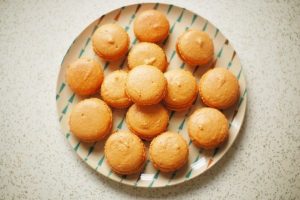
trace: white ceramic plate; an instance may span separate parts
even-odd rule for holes
[[[74,40],[66,54],[61,64],[61,69],[58,77],[56,98],[58,115],[61,128],[63,134],[77,154],[91,167],[102,175],[121,183],[138,187],[162,187],[177,184],[191,179],[201,174],[210,168],[223,156],[233,143],[239,132],[245,115],[247,94],[246,84],[239,58],[229,41],[222,34],[217,28],[205,19],[190,11],[176,6],[163,4],[153,4],[139,4],[123,7],[108,13],[93,22]],[[170,112],[169,130],[182,134],[189,144],[189,157],[188,164],[183,168],[173,173],[163,173],[154,169],[150,161],[146,162],[145,169],[139,174],[127,176],[121,176],[112,172],[105,159],[103,149],[105,141],[100,141],[93,144],[82,143],[70,133],[68,123],[70,111],[75,104],[82,99],[73,93],[67,85],[65,79],[65,71],[69,63],[83,56],[88,56],[99,60],[103,64],[105,76],[116,69],[127,69],[127,61],[125,57],[115,62],[107,62],[97,57],[92,49],[91,38],[96,28],[103,24],[110,23],[117,23],[126,29],[131,39],[130,47],[138,42],[135,37],[133,31],[133,22],[137,14],[148,9],[157,9],[164,13],[167,17],[170,23],[170,36],[161,45],[165,51],[168,58],[169,64],[168,70],[178,68],[182,68],[192,71],[195,76],[198,80],[208,67],[199,67],[195,69],[189,67],[177,56],[175,49],[175,45],[177,37],[186,30],[191,28],[201,30],[207,32],[213,40],[215,49],[215,67],[226,67],[235,74],[239,81],[241,97],[237,105],[227,110],[223,111],[230,123],[230,134],[228,142],[220,148],[211,151],[207,151],[197,148],[191,143],[187,133],[186,121],[191,113],[196,109],[203,106],[198,97],[191,109],[183,112]],[[113,110],[113,130],[122,129],[127,129],[124,117],[126,110]]]

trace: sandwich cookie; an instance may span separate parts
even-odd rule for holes
[[[129,69],[132,69],[137,66],[145,64],[154,66],[161,70],[163,72],[165,71],[168,65],[167,59],[165,54],[162,48],[156,44],[152,43],[145,42],[141,42],[134,46],[130,51],[128,55],[128,65]]]
[[[139,106],[135,104],[129,108],[129,109],[126,115],[126,122],[129,129],[130,130],[142,139],[147,140],[151,140],[158,135],[166,130],[168,124],[169,118],[168,111],[160,104],[153,105],[149,106]]]
[[[214,48],[212,39],[211,39],[207,33],[201,31],[195,30],[188,30],[179,37],[176,44],[176,49],[178,54],[182,60],[191,66],[203,65],[208,63],[213,60],[214,54]]]
[[[167,82],[163,74],[160,70],[155,67],[148,65],[143,65],[136,67],[129,72],[126,84],[126,93],[129,98],[135,103],[139,105],[151,105],[159,103],[164,97],[166,93],[167,86]]]
[[[114,172],[123,175],[127,175],[136,173],[142,170],[144,164],[146,159],[146,150],[144,145],[140,138],[133,134],[127,131],[119,131],[112,134],[107,140],[105,144],[105,156],[108,163]]]
[[[129,46],[130,40],[128,35],[126,31],[120,26],[116,24],[107,24],[100,26],[95,32],[92,37],[92,42],[93,48],[96,54],[100,57],[106,60],[116,60],[122,57],[127,53]]]
[[[163,100],[164,103],[168,109],[176,111],[180,111],[185,110],[192,106],[192,105],[196,98],[198,93],[198,89],[195,77],[189,71],[180,69],[174,69],[176,70],[172,70],[165,73],[165,77],[167,80],[168,84],[167,89],[167,93]]]
[[[219,110],[212,108],[204,107],[206,108],[201,108],[195,111],[190,117],[188,121],[188,133],[193,143],[200,148],[207,149],[213,149],[218,147],[226,141],[229,135],[229,130],[228,121],[226,117]]]
[[[120,70],[116,70],[105,77],[101,87],[101,96],[104,101],[110,106],[112,107],[122,109],[120,108],[125,108],[129,107],[132,103],[130,99],[126,96],[125,91],[125,86],[128,74],[126,71]]]
[[[166,17],[162,12],[155,10],[147,10],[138,15],[134,22],[134,32],[139,41],[144,42],[150,42],[155,43],[160,42],[167,38],[167,37],[169,33],[169,23]]]
[[[86,99],[81,101],[72,109],[69,120],[70,131],[81,141],[86,142],[94,142],[98,141],[102,139],[110,133],[112,125],[112,114],[111,110],[106,103],[99,99],[95,98]]]
[[[189,151],[187,143],[183,137],[180,134],[171,132],[165,132],[153,139],[150,145],[149,154],[150,152],[150,159],[154,167],[159,170],[163,172],[171,172],[179,169],[185,165],[188,159]]]
[[[104,76],[101,64],[98,62],[92,59],[88,58],[79,58],[79,59],[70,64],[67,68],[66,73],[66,80],[68,84],[72,91],[78,95],[85,96],[91,95],[97,93],[99,90],[101,86]]]
[[[206,72],[201,78],[199,84],[199,93],[204,104],[208,106],[213,107],[219,109],[226,109],[234,105],[238,101],[240,94],[239,88],[239,84],[237,79],[230,71],[225,68],[217,67]]]

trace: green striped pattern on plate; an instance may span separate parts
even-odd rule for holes
[[[176,6],[156,3],[149,3],[145,4],[139,4],[123,7],[103,15],[88,26],[74,41],[65,55],[61,64],[61,69],[58,77],[56,93],[57,110],[62,132],[76,153],[91,167],[101,174],[121,183],[138,187],[162,187],[177,184],[191,179],[201,174],[215,164],[225,153],[233,143],[241,127],[245,115],[247,95],[246,83],[239,57],[229,42],[218,29],[207,20],[188,10]],[[66,84],[64,74],[69,63],[83,56],[88,56],[98,60],[103,65],[104,73],[106,75],[117,69],[127,69],[127,59],[125,57],[117,61],[109,62],[103,60],[96,56],[92,49],[91,38],[95,30],[103,24],[110,23],[118,23],[126,30],[131,39],[130,48],[138,42],[133,32],[133,21],[139,13],[148,9],[156,9],[166,14],[170,24],[170,36],[160,44],[166,53],[169,63],[168,70],[178,68],[183,68],[192,72],[198,80],[205,71],[211,67],[225,67],[232,71],[239,80],[241,96],[239,101],[236,106],[228,110],[223,111],[230,123],[230,134],[229,141],[223,146],[217,149],[209,151],[196,148],[191,142],[188,136],[186,124],[189,116],[194,110],[203,106],[198,97],[189,110],[182,112],[170,112],[170,119],[168,129],[182,135],[189,144],[190,151],[188,164],[178,171],[171,173],[163,173],[154,169],[150,161],[148,159],[143,170],[140,174],[125,176],[121,176],[114,173],[107,164],[104,154],[104,145],[105,141],[101,141],[91,144],[82,143],[75,138],[70,132],[68,124],[68,119],[72,108],[81,98],[75,95]],[[184,63],[177,55],[175,47],[177,37],[188,29],[195,29],[207,32],[213,40],[215,49],[215,61],[205,66],[192,68]],[[128,130],[124,119],[127,110],[113,110],[113,130]],[[146,147],[150,144],[146,142]]]

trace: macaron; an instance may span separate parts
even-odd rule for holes
[[[160,70],[155,67],[148,65],[142,65],[132,69],[129,73],[126,83],[126,95],[135,103],[139,105],[151,105],[159,103],[164,97],[166,93],[167,86],[167,82],[163,74]]]
[[[163,172],[171,172],[179,169],[184,166],[187,162],[189,153],[188,145],[184,138],[179,134],[177,133],[169,132],[165,132],[153,139],[150,145],[149,151],[150,157],[150,159],[154,167],[159,170]]]
[[[196,110],[190,117],[188,121],[188,133],[191,140],[194,144],[200,148],[207,149],[213,149],[218,147],[226,141],[229,135],[229,130],[228,121],[224,114],[214,108],[210,108],[206,107],[202,108]]]
[[[77,95],[86,96],[94,94],[98,92],[101,86],[104,76],[101,64],[98,62],[92,59],[88,58],[84,57],[86,58],[80,58],[68,65],[68,66],[66,70],[66,81],[73,92],[77,94]]]
[[[129,47],[130,39],[127,33],[120,25],[116,24],[106,24],[101,26],[95,31],[95,32],[92,37],[92,42],[93,48],[96,54],[100,57],[106,60],[116,60],[124,56],[127,52]]]
[[[142,139],[147,140],[151,140],[158,135],[166,130],[168,124],[169,118],[168,111],[160,104],[153,105],[147,106],[139,106],[135,104],[133,104],[129,109],[126,115],[126,122],[128,127],[130,131],[134,133]]]
[[[166,79],[167,79],[168,84],[167,85],[167,93],[163,100],[164,105],[165,104],[167,108],[171,110],[178,111],[185,110],[192,106],[192,105],[196,98],[198,93],[198,89],[195,77],[192,74],[192,73],[186,70],[180,69],[174,69],[176,70],[171,70],[167,72],[164,74]]]
[[[86,99],[81,101],[72,109],[69,120],[70,131],[81,141],[86,142],[94,142],[98,141],[102,139],[110,133],[112,125],[112,114],[111,110],[106,103],[101,100],[97,98]]]
[[[239,88],[239,84],[237,78],[230,71],[225,68],[217,67],[206,72],[201,78],[199,84],[199,93],[204,104],[210,107],[213,107],[219,109],[226,109],[234,105],[238,101],[240,94]]]
[[[161,47],[156,44],[152,43],[145,42],[141,42],[134,46],[130,51],[128,55],[128,65],[129,69],[132,69],[137,66],[146,64],[147,65],[151,65],[156,67],[162,71],[164,72],[166,69],[168,65],[167,59],[165,53]]]
[[[105,144],[105,156],[108,163],[114,172],[123,175],[127,175],[136,173],[142,170],[144,164],[146,159],[146,150],[144,145],[140,138],[133,134],[127,131],[119,131],[110,135]]]
[[[212,39],[211,39],[207,33],[200,31],[191,29],[185,32],[180,36],[179,37],[176,44],[176,49],[178,54],[183,61],[192,66],[203,65],[208,63],[213,60],[214,54],[214,47]]]
[[[167,37],[169,33],[169,22],[165,15],[161,12],[156,10],[146,10],[137,16],[134,22],[134,32],[139,41],[144,42],[150,42],[155,43],[160,42],[167,38]]]
[[[129,107],[132,103],[132,102],[126,95],[125,90],[125,86],[128,74],[126,71],[122,70],[116,70],[105,77],[101,87],[101,96],[104,101],[110,106],[112,107],[122,109],[120,108],[125,108]]]

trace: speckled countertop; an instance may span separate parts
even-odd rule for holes
[[[139,199],[153,198],[176,199],[300,199],[300,1],[262,1],[258,0],[234,1],[166,1],[192,10],[211,21],[229,38],[238,53],[243,64],[248,86],[248,100],[247,113],[241,133],[232,147],[222,160],[208,172],[189,182],[173,187],[149,190],[133,188],[115,183],[99,175],[78,158],[61,134],[56,114],[55,95],[56,80],[62,58],[75,37],[92,21],[107,11],[136,1],[101,1],[97,0],[85,1],[16,1],[0,0],[0,7],[0,167],[0,199]]]

